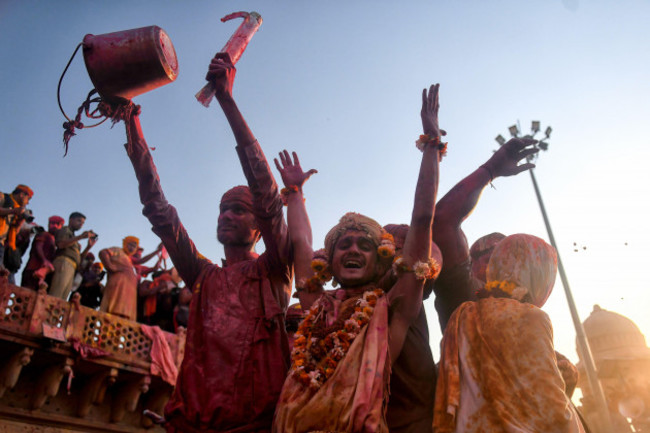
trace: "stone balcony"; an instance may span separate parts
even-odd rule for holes
[[[164,431],[141,413],[146,409],[160,414],[174,387],[163,380],[151,358],[153,341],[146,336],[141,324],[91,309],[39,292],[9,284],[6,277],[0,277],[0,420],[0,433],[19,432],[123,432]],[[164,332],[164,337],[176,366],[180,367],[184,352],[185,333],[173,334]]]

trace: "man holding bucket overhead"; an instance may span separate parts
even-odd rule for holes
[[[167,432],[259,432],[270,431],[275,405],[286,376],[289,359],[289,346],[284,323],[293,274],[292,248],[283,214],[281,198],[270,168],[258,143],[239,112],[231,93],[235,70],[228,55],[220,53],[212,61],[207,77],[216,87],[216,95],[231,126],[237,142],[237,152],[249,186],[236,186],[225,193],[221,199],[216,238],[223,244],[226,258],[222,267],[214,264],[200,254],[180,221],[175,208],[168,203],[163,193],[156,169],[141,130],[137,107],[132,105],[126,110],[127,152],[135,169],[144,214],[153,225],[153,230],[161,239],[181,277],[192,291],[185,354],[174,392],[165,410]],[[262,255],[256,254],[254,248],[261,236],[267,247]]]

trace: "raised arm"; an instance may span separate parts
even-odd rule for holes
[[[315,290],[307,284],[314,273],[311,267],[313,253],[312,232],[305,204],[302,187],[307,180],[318,171],[312,169],[305,173],[301,167],[297,154],[293,152],[293,162],[288,152],[285,150],[279,154],[281,164],[274,158],[276,167],[280,173],[284,184],[283,194],[287,205],[287,218],[289,234],[292,244],[294,256],[295,286],[302,309],[309,309],[313,303],[321,295],[322,290]]]
[[[428,264],[430,256],[430,243],[436,196],[438,185],[438,176],[439,160],[443,150],[443,146],[440,141],[441,135],[438,122],[439,99],[438,101],[439,85],[431,85],[429,91],[423,89],[421,114],[423,125],[424,135],[418,141],[422,146],[423,155],[416,187],[414,204],[410,228],[407,234],[402,254],[404,266],[410,269],[416,269],[420,265]],[[395,360],[401,351],[408,328],[417,317],[422,306],[422,291],[424,280],[412,272],[401,272],[395,285],[388,294],[390,301],[393,306],[393,313],[390,324],[390,345],[391,359]]]
[[[237,152],[250,189],[254,197],[254,212],[265,244],[266,250],[271,256],[272,262],[286,266],[290,265],[291,249],[286,225],[283,218],[282,203],[277,186],[267,161],[261,148],[239,110],[232,96],[232,89],[236,71],[227,53],[219,53],[212,59],[206,79],[215,84],[216,92],[216,97],[230,125],[237,143]]]
[[[133,165],[139,186],[140,199],[143,205],[143,213],[149,220],[152,225],[152,229],[160,238],[175,266],[188,287],[192,286],[202,267],[210,262],[205,259],[201,258],[194,244],[187,233],[179,218],[175,208],[168,203],[162,190],[156,168],[143,135],[139,119],[139,107],[134,106],[130,114],[125,120],[128,143],[124,146]]]
[[[469,216],[476,206],[483,190],[492,180],[502,176],[512,176],[534,167],[533,163],[526,163],[519,165],[518,163],[539,150],[530,146],[534,144],[537,140],[523,139],[512,139],[499,148],[484,164],[458,183],[437,203],[434,222],[433,241],[437,244],[441,251],[446,269],[450,269],[469,260],[469,247],[464,233],[461,228],[462,222]]]

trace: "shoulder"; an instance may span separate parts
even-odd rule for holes
[[[73,237],[73,234],[71,230],[68,226],[65,226],[61,228],[61,229],[57,231],[56,235],[56,239],[63,239]]]

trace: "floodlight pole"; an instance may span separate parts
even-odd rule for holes
[[[547,232],[551,244],[555,249],[557,253],[558,269],[576,332],[576,338],[578,349],[585,366],[588,382],[593,395],[598,416],[600,419],[600,425],[590,427],[596,427],[595,431],[599,433],[613,433],[611,418],[604,393],[598,378],[595,364],[585,332],[576,307],[575,303],[563,265],[541,194],[533,169],[531,168],[529,171],[537,199]],[[519,137],[519,129],[518,125],[514,125],[510,130],[513,137]],[[532,134],[525,137],[529,138],[533,138],[538,131],[533,129]],[[548,127],[545,140],[549,138],[551,128]],[[503,138],[500,135],[496,140],[502,145]],[[529,162],[535,157],[531,156]],[[542,149],[546,150],[546,146]]]
[[[597,375],[596,367],[584,329],[580,319],[564,268],[561,259],[559,251],[551,228],[550,223],[534,173],[534,169],[530,169],[529,171],[539,205],[551,244],[557,251],[558,270],[565,293],[576,332],[576,341],[581,354],[590,387],[595,400],[598,414],[601,419],[602,425],[596,428],[597,432],[608,433],[613,432],[609,411],[604,393]]]

